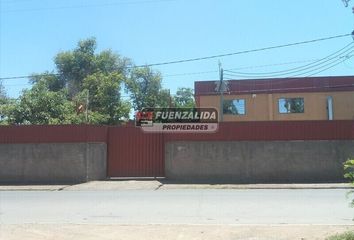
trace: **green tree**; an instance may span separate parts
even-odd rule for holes
[[[353,184],[354,184],[354,159],[348,159],[344,164],[345,175],[343,176],[346,178]]]
[[[85,78],[83,82],[83,87],[84,91],[80,95],[88,96],[89,108],[91,113],[95,113],[91,119],[89,119],[91,123],[115,124],[120,122],[122,118],[129,118],[129,114],[131,106],[129,102],[121,100],[120,92],[124,77],[123,75],[115,72],[111,73],[105,73],[99,72],[91,75]]]
[[[8,103],[8,99],[6,95],[5,89],[2,83],[2,81],[0,81],[0,124],[3,123],[6,117],[5,111],[6,107],[6,106]]]
[[[349,180],[351,184],[354,185],[354,159],[349,159],[345,162],[344,163],[344,168],[345,174],[344,172],[344,177]],[[352,189],[348,194],[348,196],[354,194],[354,192]],[[354,199],[351,200],[351,204],[354,208]]]
[[[136,68],[131,71],[129,79],[126,79],[126,89],[130,94],[133,103],[133,107],[136,111],[141,109],[145,107],[169,107],[171,104],[171,100],[170,95],[168,90],[162,88],[162,78],[160,73],[154,71],[148,67],[142,68]]]
[[[11,124],[57,124],[72,123],[68,121],[70,115],[73,115],[74,111],[74,107],[71,102],[66,99],[67,94],[65,89],[56,92],[52,91],[49,91],[47,87],[44,82],[38,82],[29,90],[24,90],[19,100],[10,106],[8,106],[8,116],[7,122]]]
[[[195,107],[195,103],[193,90],[194,89],[181,87],[182,88],[178,88],[175,97],[174,95],[173,101],[175,106],[181,108],[193,108]]]
[[[90,38],[85,40],[79,41],[77,47],[71,51],[60,52],[55,56],[54,61],[56,68],[56,74],[47,71],[42,74],[34,74],[30,80],[33,85],[32,89],[25,91],[22,96],[16,107],[8,110],[11,112],[11,123],[22,124],[46,124],[69,123],[117,124],[123,119],[129,116],[130,107],[129,102],[121,100],[120,91],[124,81],[126,80],[128,72],[128,67],[132,64],[130,60],[112,52],[112,50],[106,50],[96,54],[96,42],[95,38]]]
[[[1,80],[0,81],[0,100],[2,100],[6,99],[6,93],[5,89]]]

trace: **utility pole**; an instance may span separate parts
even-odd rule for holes
[[[89,90],[87,90],[86,102],[85,115],[86,125],[88,122],[88,114],[89,100]]]
[[[345,7],[348,7],[349,5],[350,0],[342,0],[342,2],[343,2]],[[354,39],[354,30],[351,35],[352,35],[353,41]],[[354,15],[354,5],[352,8],[352,12]]]
[[[169,99],[169,108],[173,107],[172,106],[172,99],[170,89],[168,89]]]
[[[219,121],[222,122],[223,122],[223,108],[224,98],[223,94],[224,90],[223,73],[223,67],[222,69],[221,64],[219,61],[219,68],[220,80],[219,85],[220,101],[219,117]]]

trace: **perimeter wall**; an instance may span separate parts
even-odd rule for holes
[[[190,182],[275,183],[290,182],[343,182],[343,162],[348,158],[354,158],[354,120],[339,120],[337,121],[279,121],[220,123],[219,130],[215,133],[196,133],[192,134],[180,133],[145,133],[132,125],[118,126],[68,125],[52,126],[0,126],[0,184],[15,183],[73,183],[117,177],[165,177],[171,181]]]

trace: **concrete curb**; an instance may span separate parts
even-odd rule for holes
[[[68,191],[103,191],[126,190],[161,190],[184,189],[233,189],[237,190],[258,189],[334,189],[354,189],[353,185],[346,183],[313,184],[189,184],[164,181],[150,180],[120,180],[118,181],[93,181],[85,183],[73,185],[12,185],[0,186],[0,191],[59,191],[63,190]]]
[[[239,190],[246,189],[354,189],[354,186],[349,184],[239,184],[219,184],[213,185],[215,184],[203,185],[199,184],[195,185],[177,184],[165,184],[159,189],[189,189],[187,188],[196,189],[241,189]]]
[[[3,186],[0,186],[0,191],[59,191],[69,186],[70,185],[7,185]]]

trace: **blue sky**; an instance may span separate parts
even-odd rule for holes
[[[349,33],[354,30],[354,15],[351,10],[354,0],[347,9],[340,0],[298,0],[294,1],[266,0],[95,0],[0,0],[0,77],[22,76],[47,70],[54,70],[53,57],[60,51],[73,49],[78,41],[92,36],[97,38],[98,51],[109,48],[122,55],[130,58],[138,65],[220,54],[295,42]],[[224,68],[235,68],[311,60],[321,58],[341,48],[353,40],[349,37],[298,46],[273,50],[200,61],[156,67],[163,75],[163,86],[170,89],[173,94],[178,87],[194,87],[194,81],[218,79],[218,61],[220,60]],[[354,75],[354,57],[335,67],[318,75]],[[10,97],[17,97],[22,89],[28,87],[28,79],[19,79],[15,80],[4,80],[4,84]],[[297,63],[277,66],[248,69],[244,71],[259,72],[276,71],[295,67],[305,63]],[[171,76],[177,74],[191,73],[208,71],[208,73]]]

